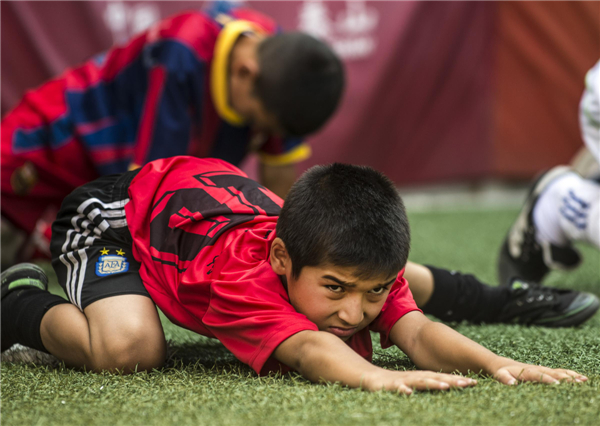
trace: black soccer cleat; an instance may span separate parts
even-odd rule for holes
[[[4,300],[8,294],[16,290],[28,288],[38,288],[42,290],[47,290],[48,286],[48,279],[44,271],[37,265],[29,263],[22,263],[13,266],[4,271],[0,274],[1,286],[0,300]],[[2,338],[0,344],[0,350],[3,351],[9,348],[15,343],[5,336],[6,333],[2,333]]]
[[[2,272],[0,276],[1,282],[1,290],[0,299],[4,299],[5,296],[12,291],[27,287],[35,287],[46,291],[48,287],[48,279],[44,271],[37,265],[29,263],[20,263],[22,264],[15,265]]]
[[[542,286],[519,279],[513,279],[509,289],[510,293],[509,300],[498,316],[495,322],[542,326],[549,327],[570,327],[579,325],[591,318],[597,311],[600,305],[598,297],[592,294],[587,293]]]
[[[568,166],[558,166],[542,174],[532,186],[518,217],[510,229],[502,245],[498,262],[499,285],[504,286],[509,286],[513,278],[521,278],[527,281],[541,282],[550,269],[557,269],[568,270],[577,267],[581,261],[581,257],[578,251],[572,245],[561,247],[548,243],[539,243],[535,236],[535,226],[533,220],[533,210],[540,195],[554,179],[572,171]]]

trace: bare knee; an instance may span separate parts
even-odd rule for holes
[[[154,304],[150,298],[140,295],[122,295],[101,299],[91,304],[84,309],[89,325],[89,355],[86,359],[85,365],[96,371],[105,370],[114,371],[118,370],[127,373],[135,371],[146,371],[161,367],[164,363],[166,355],[166,342],[158,313]]]
[[[127,373],[138,371],[149,371],[163,366],[166,355],[166,343],[162,327],[153,326],[139,322],[129,322],[128,324],[124,324],[112,334],[102,339],[102,346],[99,351],[94,351],[94,342],[92,346],[93,358],[93,369],[97,371],[101,370],[120,371]]]

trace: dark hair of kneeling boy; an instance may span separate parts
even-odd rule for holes
[[[68,365],[95,370],[149,370],[163,365],[167,347],[155,304],[176,324],[221,341],[236,357],[260,374],[293,369],[314,382],[327,381],[373,391],[384,389],[406,393],[476,385],[475,380],[451,373],[483,372],[508,385],[521,381],[555,382],[588,380],[574,371],[529,365],[496,355],[444,325],[427,319],[415,304],[403,273],[410,247],[409,226],[402,200],[390,180],[372,168],[340,164],[313,167],[300,177],[284,202],[232,165],[220,160],[175,157],[152,162],[137,171],[104,177],[81,187],[67,197],[53,226],[52,248],[53,266],[69,301],[46,292],[46,275],[34,265],[20,264],[2,273],[2,350],[16,342],[52,353]],[[372,365],[371,331],[379,332],[383,348],[396,344],[422,371],[391,371]]]

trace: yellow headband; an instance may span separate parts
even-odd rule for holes
[[[229,104],[229,72],[228,68],[231,51],[235,43],[241,34],[245,32],[262,33],[263,31],[256,25],[248,21],[238,20],[234,20],[226,23],[218,36],[215,46],[214,55],[211,67],[211,92],[214,105],[217,112],[221,118],[233,125],[237,126],[241,126],[245,124],[246,119],[237,113]]]

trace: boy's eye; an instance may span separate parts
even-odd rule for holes
[[[331,291],[335,293],[339,293],[343,292],[343,287],[338,285],[326,285],[325,287]]]
[[[387,289],[387,287],[381,287],[373,289],[370,292],[371,294],[380,295],[384,293]]]

